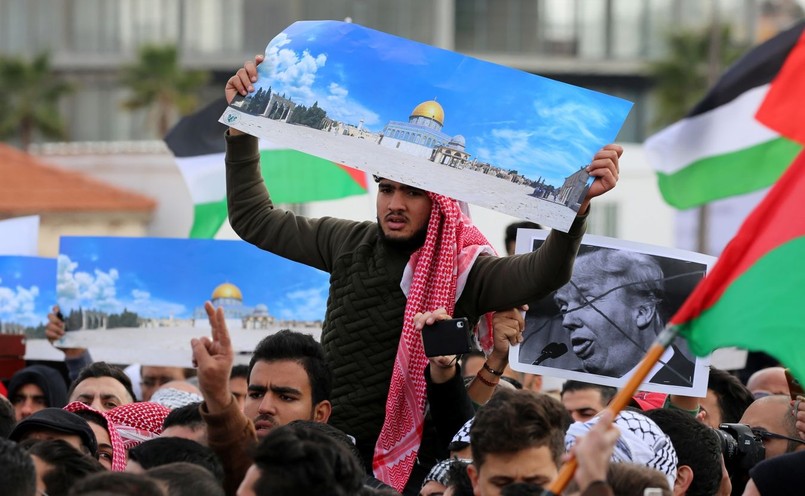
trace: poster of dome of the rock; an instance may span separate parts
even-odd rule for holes
[[[387,34],[350,23],[331,21],[299,21],[288,27],[268,44],[251,94],[235,97],[219,121],[283,147],[291,148],[382,177],[540,223],[567,232],[592,181],[585,169],[599,149],[614,141],[632,105],[625,100]]]

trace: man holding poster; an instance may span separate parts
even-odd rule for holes
[[[457,201],[380,177],[377,201],[377,222],[357,222],[332,218],[310,219],[274,208],[261,175],[257,139],[230,127],[227,137],[227,196],[230,224],[243,239],[273,253],[330,272],[330,290],[321,341],[334,374],[331,424],[354,436],[365,464],[372,467],[377,477],[398,489],[418,487],[430,464],[427,437],[422,439],[425,399],[424,370],[427,364],[419,337],[413,327],[413,315],[443,306],[455,317],[467,317],[473,324],[488,312],[516,307],[545,296],[568,281],[584,229],[590,200],[612,189],[618,180],[618,161],[623,148],[611,144],[596,153],[586,170],[596,179],[585,195],[569,233],[553,232],[537,252],[500,259],[461,210]],[[253,91],[261,56],[247,63],[226,84],[227,101]],[[479,341],[483,348],[491,348],[491,329],[481,326]],[[494,363],[487,363],[483,373],[501,374]]]

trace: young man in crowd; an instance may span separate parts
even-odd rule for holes
[[[322,337],[327,359],[335,373],[333,425],[354,435],[366,466],[372,465],[377,477],[401,490],[414,468],[424,422],[425,384],[417,365],[425,359],[411,322],[414,314],[455,304],[454,317],[467,317],[473,326],[487,312],[518,307],[550,293],[568,280],[583,231],[590,200],[612,189],[618,180],[618,161],[623,148],[608,144],[593,157],[586,171],[596,179],[587,191],[569,233],[552,232],[539,251],[515,257],[478,256],[492,251],[477,229],[466,222],[456,201],[384,178],[378,178],[377,222],[356,222],[333,218],[309,219],[274,208],[260,173],[257,139],[230,127],[227,137],[227,200],[231,226],[242,238],[270,252],[329,272],[331,284]],[[228,103],[254,89],[262,56],[256,57],[229,79],[224,92]],[[456,258],[435,249],[435,240],[456,245]],[[452,284],[451,275],[460,268],[459,285]],[[411,284],[401,285],[410,276]],[[406,387],[413,380],[414,388]]]
[[[562,403],[575,422],[584,422],[592,418],[604,409],[610,402],[617,392],[616,388],[577,381],[569,380],[563,384],[560,395]]]
[[[0,472],[0,486],[5,496],[32,496],[37,494],[37,482],[36,473],[33,461],[29,455],[19,446],[15,442],[0,438]]]
[[[55,369],[44,365],[33,365],[19,370],[12,377],[8,386],[8,397],[14,406],[16,419],[18,422],[36,412],[49,407],[62,408],[67,402],[67,389],[65,381]]]
[[[671,409],[656,409],[646,412],[646,416],[652,419],[670,438],[678,456],[677,473],[673,489],[674,496],[711,496],[716,494],[721,482],[722,477],[721,444],[716,434],[711,428],[697,420],[687,412]]]
[[[108,411],[118,406],[134,402],[135,398],[130,379],[122,370],[105,362],[95,362],[82,369],[68,391],[69,402],[77,401],[90,406],[99,411]]]
[[[754,401],[752,393],[741,383],[739,379],[726,371],[710,367],[706,397],[698,400],[700,407],[700,414],[702,421],[711,427],[716,428],[723,423],[738,423],[745,411]]]
[[[264,338],[256,347],[249,366],[249,381],[247,399],[242,413],[229,388],[229,381],[234,355],[222,308],[215,309],[209,302],[205,305],[212,330],[212,338],[192,339],[193,358],[198,367],[199,386],[205,399],[200,409],[206,423],[209,446],[219,455],[224,465],[226,494],[233,494],[251,464],[249,450],[257,438],[265,437],[274,428],[298,420],[328,422],[332,408],[329,400],[332,389],[332,374],[325,361],[322,346],[309,336],[286,330]]]
[[[523,390],[503,390],[498,392],[478,411],[470,431],[471,447],[473,460],[468,469],[475,496],[499,496],[504,487],[520,482],[537,484],[544,487],[557,476],[565,450],[564,436],[570,419],[560,402],[550,397]],[[612,417],[610,412],[604,412],[599,422],[583,437],[579,438],[572,450],[579,463],[574,478],[583,496],[612,494],[606,482],[606,470],[620,431],[611,425]]]
[[[468,469],[475,493],[479,496],[497,496],[501,488],[515,482],[528,482],[546,485],[556,476],[565,450],[564,445],[565,432],[562,419],[565,415],[564,408],[554,399],[527,391],[516,391],[500,390],[477,412],[470,431],[471,447],[473,462]]]
[[[317,430],[312,429],[303,423],[293,424],[275,428],[261,440],[255,452],[254,461],[237,492],[237,496],[292,496],[304,494],[325,494],[335,496],[354,496],[362,493],[364,472],[357,457],[337,440]]]

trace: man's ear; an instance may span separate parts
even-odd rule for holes
[[[325,400],[315,405],[313,413],[313,421],[323,423],[327,423],[331,414],[332,410],[332,406],[329,400]]]
[[[472,485],[474,495],[479,495],[479,489],[478,485],[479,475],[478,470],[474,463],[470,463],[467,467],[467,472]]]
[[[692,483],[694,478],[694,473],[691,467],[687,465],[681,465],[677,467],[677,474],[673,489],[674,496],[686,495],[688,489]]]
[[[639,303],[635,309],[636,315],[636,324],[639,329],[646,329],[654,320],[657,312],[656,303],[652,301],[644,301]]]

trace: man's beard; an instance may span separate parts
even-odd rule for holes
[[[388,247],[393,249],[412,253],[421,247],[424,243],[427,233],[427,225],[424,226],[409,237],[404,239],[390,238],[384,233],[378,218],[377,223],[378,235],[380,238]]]

